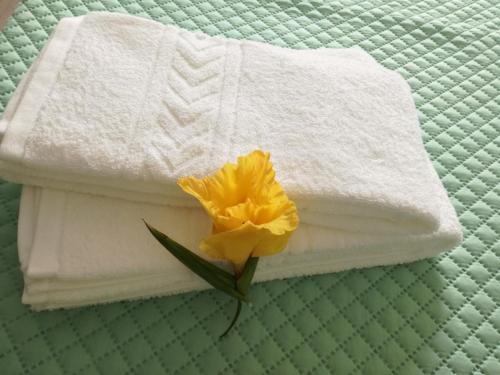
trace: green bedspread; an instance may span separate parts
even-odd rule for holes
[[[426,147],[457,209],[466,235],[462,247],[436,258],[407,265],[360,270],[257,284],[252,288],[253,306],[244,310],[238,326],[225,340],[216,339],[226,326],[234,309],[233,302],[215,290],[164,298],[62,311],[34,313],[20,303],[23,283],[17,258],[16,231],[20,186],[0,182],[0,373],[9,374],[171,373],[176,374],[254,373],[287,374],[375,374],[468,373],[500,374],[500,30],[500,2],[496,0],[456,0],[336,1],[306,0],[302,1],[114,0],[25,0],[0,35],[0,112],[4,108],[15,87],[44,44],[59,18],[95,10],[126,12],[210,34],[252,39],[298,48],[361,46],[386,67],[400,71],[409,81],[419,111]]]

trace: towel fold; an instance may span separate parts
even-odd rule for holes
[[[205,213],[200,208],[177,208],[42,188],[24,187],[21,202],[18,239],[19,254],[25,281],[23,302],[38,310],[70,307],[129,299],[171,294],[208,288],[208,284],[179,263],[149,234],[140,218],[143,218],[190,249],[196,250],[200,240],[209,233],[211,225]],[[408,262],[431,256],[457,245],[460,229],[454,210],[442,189],[440,201],[440,228],[433,233],[416,235],[397,235],[385,236],[354,233],[322,227],[301,224],[284,252],[270,257],[261,257],[254,281],[260,281],[346,270],[347,269]]]
[[[425,233],[439,229],[437,191],[441,188],[429,162],[422,143],[416,110],[407,84],[399,74],[383,68],[363,51],[354,49],[291,50],[254,42],[210,37],[143,19],[120,14],[92,13],[83,17],[62,19],[43,52],[10,103],[3,123],[7,129],[0,148],[0,176],[25,184],[180,206],[195,206],[198,202],[182,193],[175,181],[183,175],[205,176],[238,156],[259,148],[270,152],[279,180],[300,209],[302,222],[366,233]]]
[[[91,13],[85,16],[61,20],[43,51],[19,85],[0,122],[0,176],[25,185],[21,201],[18,240],[20,261],[25,280],[24,301],[36,309],[67,307],[175,293],[205,288],[209,285],[186,269],[152,238],[142,222],[142,217],[192,250],[196,250],[199,240],[210,232],[210,223],[196,201],[177,188],[175,180],[184,175],[204,176],[212,173],[223,164],[258,148],[269,151],[280,182],[297,205],[302,223],[284,253],[261,260],[256,276],[257,281],[412,261],[455,247],[462,238],[457,216],[425,151],[409,87],[400,75],[384,68],[361,49],[292,50],[255,42],[212,37],[121,14]]]

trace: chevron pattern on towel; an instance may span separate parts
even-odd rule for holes
[[[168,90],[161,102],[165,110],[158,113],[157,122],[159,128],[158,137],[152,142],[158,156],[157,159],[164,163],[172,173],[188,170],[190,165],[195,164],[202,158],[207,157],[207,148],[202,148],[195,142],[197,138],[212,131],[217,121],[222,85],[221,67],[224,63],[225,47],[223,43],[184,32],[179,32],[168,75]],[[166,125],[174,123],[175,127]]]

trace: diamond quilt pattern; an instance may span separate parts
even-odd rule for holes
[[[226,340],[216,340],[233,312],[232,302],[220,293],[209,291],[164,298],[61,311],[34,313],[20,303],[22,280],[17,258],[16,231],[20,187],[9,183],[0,183],[0,367],[5,374],[93,374],[138,373],[204,374],[227,373],[250,374],[428,374],[500,374],[500,16],[499,0],[333,0],[224,1],[220,0],[24,0],[0,36],[0,112],[4,108],[17,83],[37,55],[59,18],[99,10],[126,12],[214,35],[252,39],[295,48],[361,46],[387,67],[402,72],[412,87],[424,134],[425,145],[457,209],[466,235],[462,246],[439,257],[407,265],[376,268],[263,283],[252,286],[253,305],[245,309],[238,325]]]

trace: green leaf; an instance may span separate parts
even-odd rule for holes
[[[245,264],[243,272],[237,281],[236,285],[238,290],[244,295],[246,295],[250,286],[252,280],[258,263],[259,257],[250,257]]]
[[[206,281],[215,288],[220,290],[240,301],[247,301],[246,296],[240,291],[235,288],[235,277],[231,274],[225,271],[200,257],[176,242],[144,221],[147,227],[153,236],[175,257],[188,268]]]

